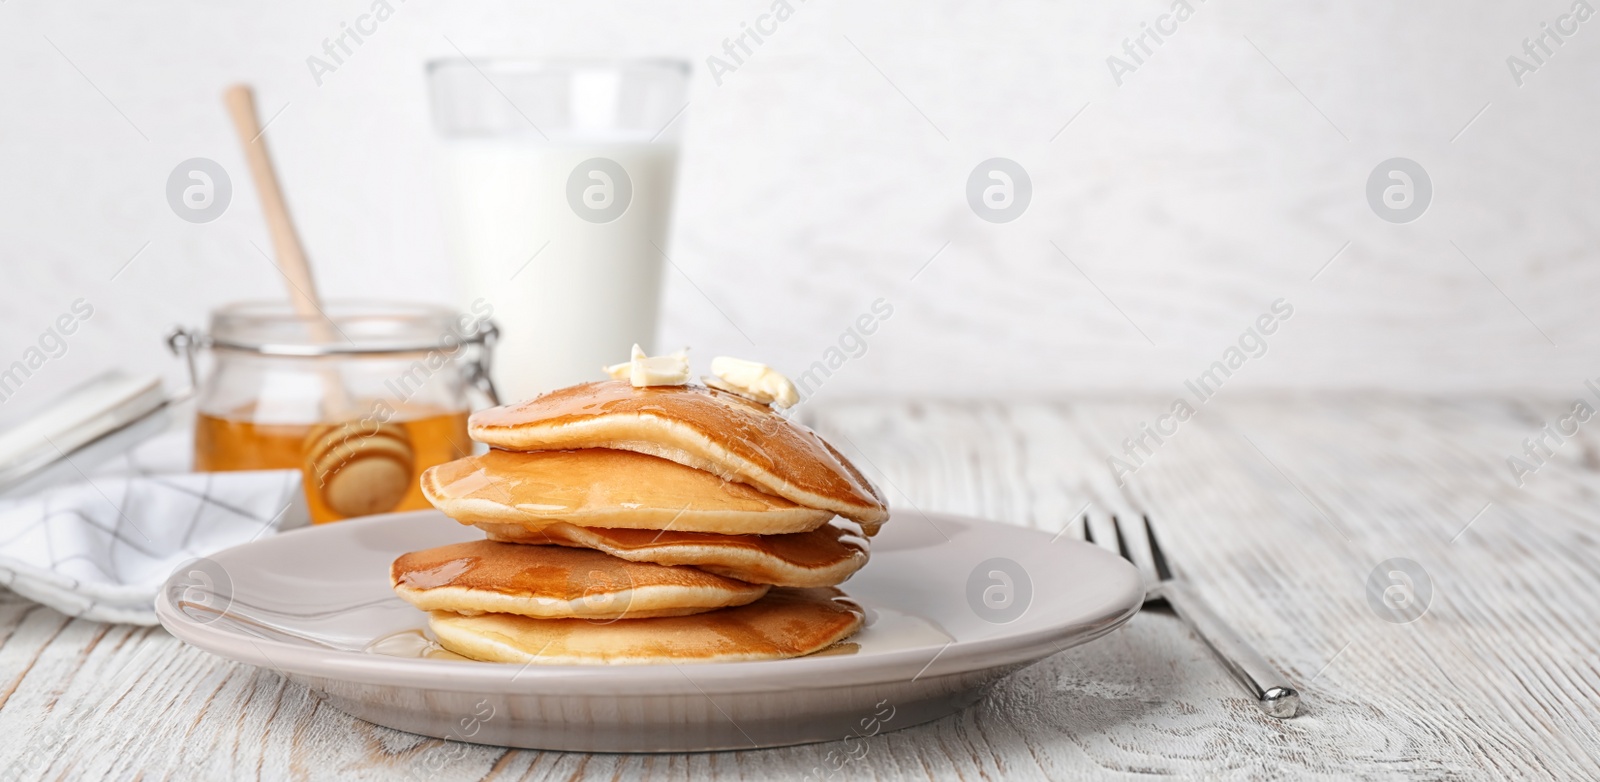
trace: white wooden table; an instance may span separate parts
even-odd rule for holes
[[[1600,505],[1600,420],[1568,441],[1519,489],[1505,464],[1527,438],[1571,408],[1571,401],[1429,400],[1403,398],[1215,398],[1160,447],[1121,491],[1105,465],[1122,440],[1169,407],[1159,398],[1012,404],[836,404],[811,417],[873,475],[898,507],[974,514],[1056,531],[1088,502],[1097,511],[1147,507],[1174,558],[1207,597],[1303,689],[1305,711],[1291,722],[1263,717],[1173,616],[1148,611],[1109,637],[1050,659],[1007,678],[979,705],[955,717],[871,739],[866,757],[846,767],[840,778],[1076,779],[1086,776],[1507,778],[1600,776],[1600,544],[1593,520]],[[0,779],[68,778],[562,779],[792,778],[822,764],[832,745],[715,754],[638,756],[544,753],[465,745],[441,774],[423,772],[420,758],[441,742],[368,725],[327,707],[314,694],[271,673],[223,661],[184,646],[161,630],[75,621],[8,594],[0,602]],[[1365,583],[1379,561],[1407,557],[1423,565],[1433,590],[1428,610],[1413,623],[1388,622],[1369,606]]]

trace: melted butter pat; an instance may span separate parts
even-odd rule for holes
[[[689,365],[686,351],[663,356],[648,357],[640,346],[634,344],[630,361],[601,368],[612,379],[629,381],[634,388],[665,386],[682,386],[687,384],[689,376]]]
[[[711,368],[715,379],[706,378],[708,385],[745,396],[757,402],[782,407],[789,407],[799,403],[798,390],[788,378],[765,364],[723,356],[713,358]]]

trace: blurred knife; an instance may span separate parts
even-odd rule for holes
[[[56,484],[84,480],[84,471],[163,430],[167,423],[166,408],[177,399],[168,397],[157,376],[130,376],[116,369],[97,376],[71,390],[12,429],[0,433],[0,494],[30,493]]]

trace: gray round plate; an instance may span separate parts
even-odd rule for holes
[[[178,568],[156,600],[161,623],[179,639],[218,656],[271,670],[325,694],[331,704],[361,719],[400,730],[458,741],[527,748],[601,752],[670,752],[742,749],[861,738],[941,718],[977,701],[989,683],[1025,665],[1110,632],[1138,611],[1144,592],[1138,572],[1124,560],[1092,545],[1006,524],[939,514],[898,513],[872,541],[871,562],[841,588],[868,610],[868,625],[845,645],[806,658],[757,662],[608,666],[520,665],[441,659],[425,633],[426,616],[392,594],[388,566],[400,553],[482,537],[434,511],[417,511],[311,527],[248,543]]]

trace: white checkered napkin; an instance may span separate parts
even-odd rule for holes
[[[107,475],[102,473],[27,497],[0,499],[0,585],[67,614],[99,621],[156,625],[153,602],[161,583],[180,564],[259,537],[306,523],[307,515],[299,470],[274,470],[219,473]]]

